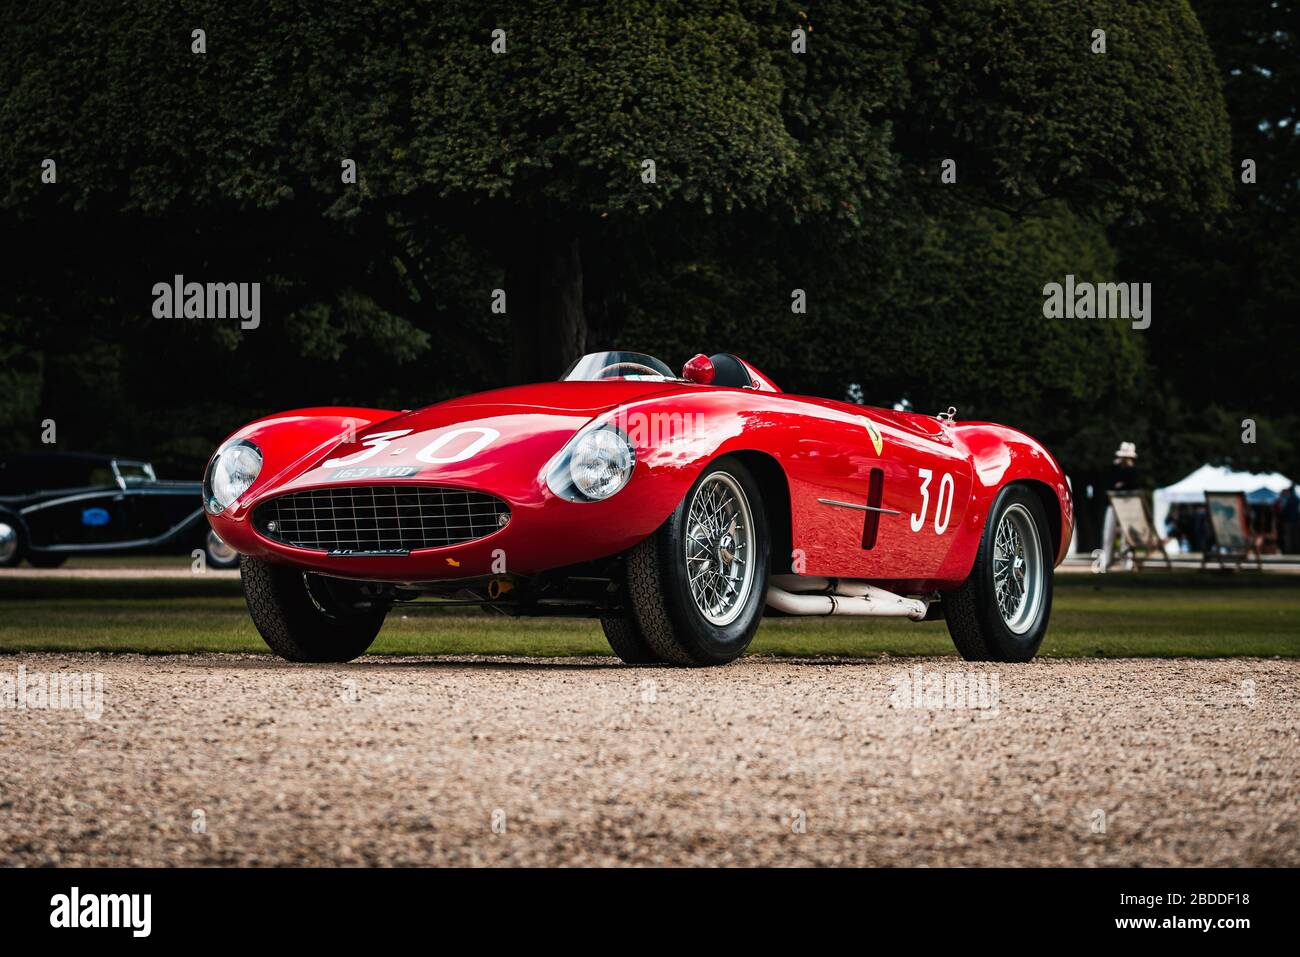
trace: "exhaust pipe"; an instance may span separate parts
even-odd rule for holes
[[[787,614],[806,616],[822,616],[845,615],[888,617],[905,617],[918,621],[925,618],[929,603],[922,600],[904,597],[861,581],[801,576],[771,576],[766,596],[767,604]],[[788,590],[793,588],[802,593]]]

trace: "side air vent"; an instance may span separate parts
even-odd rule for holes
[[[876,543],[881,512],[879,511],[883,495],[883,486],[884,474],[883,469],[873,468],[870,473],[868,491],[868,506],[870,510],[865,512],[861,545],[864,550],[872,549]]]

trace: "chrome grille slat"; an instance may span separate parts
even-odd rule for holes
[[[291,493],[263,502],[255,509],[253,519],[257,530],[273,540],[292,546],[323,551],[345,550],[372,551],[414,550],[461,544],[482,538],[498,530],[511,514],[506,503],[489,494],[436,486],[348,486]],[[275,522],[275,531],[268,530],[270,522]]]

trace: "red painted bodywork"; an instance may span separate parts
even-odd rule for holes
[[[259,419],[229,437],[254,441],[263,453],[264,467],[253,485],[236,503],[209,521],[223,539],[240,552],[344,577],[411,583],[478,577],[498,572],[502,558],[509,573],[526,575],[614,555],[638,543],[663,523],[710,460],[731,453],[765,456],[778,466],[785,485],[769,508],[788,510],[794,555],[772,557],[775,570],[892,582],[900,590],[923,591],[956,587],[969,575],[989,508],[1000,488],[1011,482],[1035,482],[1049,507],[1057,563],[1064,557],[1074,522],[1066,478],[1049,452],[1037,441],[1011,428],[987,423],[949,423],[938,418],[781,393],[771,381],[750,366],[756,388],[740,389],[680,382],[616,380],[546,383],[484,392],[404,413],[358,408],[304,409]],[[512,515],[505,529],[472,543],[393,556],[334,557],[273,542],[256,531],[248,518],[259,502],[286,492],[350,484],[331,478],[339,467],[321,468],[323,460],[363,454],[368,435],[402,429],[412,430],[363,461],[365,465],[416,466],[422,471],[408,478],[359,480],[352,484],[438,485],[485,491],[508,502]],[[547,465],[577,430],[596,419],[614,421],[626,431],[637,451],[635,470],[627,486],[606,501],[583,503],[560,499],[545,484]],[[491,428],[501,436],[464,461],[429,466],[414,456],[448,430],[471,426]],[[901,514],[881,514],[875,547],[862,549],[863,511],[821,503],[820,499],[864,505],[872,468],[884,469],[883,507]],[[951,516],[936,534],[936,501],[944,473],[952,475]],[[931,469],[928,508],[918,532],[911,529],[922,506],[920,469]],[[467,435],[440,450],[448,458],[474,437]],[[877,455],[866,421],[873,422],[883,446]],[[340,442],[351,422],[357,442]]]

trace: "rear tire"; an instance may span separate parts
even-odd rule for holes
[[[281,657],[294,662],[344,662],[356,658],[369,648],[381,628],[389,608],[389,601],[367,593],[363,585],[308,573],[293,567],[274,564],[243,555],[240,561],[240,573],[247,605],[253,622],[271,650]]]
[[[947,628],[961,657],[971,661],[1026,662],[1035,656],[1046,632],[1051,610],[1053,579],[1052,544],[1042,500],[1022,485],[1009,485],[1000,492],[990,510],[972,571],[965,583],[942,597]]]
[[[731,663],[745,651],[761,622],[769,563],[769,534],[759,485],[739,460],[723,456],[705,469],[665,523],[655,533],[627,552],[625,564],[625,602],[636,630],[650,650],[665,662],[693,667]]]

